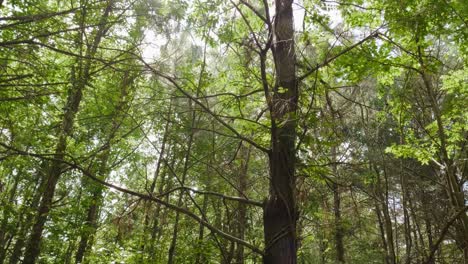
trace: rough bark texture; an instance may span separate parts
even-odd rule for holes
[[[276,0],[276,14],[274,22],[274,38],[273,53],[277,77],[272,100],[272,111],[271,116],[272,120],[271,137],[272,146],[270,156],[270,194],[265,206],[264,217],[265,248],[264,263],[272,264],[277,263],[285,264],[297,262],[296,228],[297,214],[295,199],[295,149],[296,127],[297,89],[297,84],[295,68],[295,57],[292,0]]]

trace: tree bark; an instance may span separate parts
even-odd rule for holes
[[[264,226],[265,248],[264,263],[273,264],[297,263],[297,251],[296,232],[297,212],[295,198],[295,161],[296,115],[298,95],[295,65],[294,30],[292,0],[275,0],[275,7],[276,13],[274,24],[273,54],[276,72],[276,83],[271,101],[271,151],[269,156],[270,170],[270,187],[269,196],[264,209]]]

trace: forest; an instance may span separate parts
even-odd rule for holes
[[[468,2],[457,0],[0,0],[0,264],[86,263],[91,264],[207,263],[236,264],[468,264]]]

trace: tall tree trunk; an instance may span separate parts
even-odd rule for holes
[[[157,244],[163,234],[163,230],[162,225],[167,224],[167,220],[169,210],[162,208],[159,202],[156,206],[154,215],[153,219],[153,223],[151,227],[151,237],[149,243],[149,247],[148,252],[150,255],[150,263],[157,263],[157,256],[156,252]],[[171,190],[173,186],[173,183],[168,176],[166,172],[168,167],[174,168],[176,160],[176,151],[172,149],[172,153],[170,161],[165,161],[163,169],[167,169],[162,171],[162,176],[160,184],[158,188],[158,193],[162,193],[165,191]],[[169,194],[164,198],[166,202],[169,202]]]
[[[274,33],[273,54],[277,78],[271,103],[271,152],[269,157],[270,169],[270,187],[269,196],[264,209],[264,226],[265,248],[264,263],[273,264],[297,263],[296,225],[297,219],[297,212],[295,198],[295,163],[296,115],[298,96],[295,66],[294,27],[292,0],[275,0],[276,15],[274,21]]]
[[[68,101],[66,110],[62,124],[62,130],[59,136],[59,140],[55,150],[54,161],[52,161],[48,172],[46,176],[46,182],[45,189],[41,197],[41,201],[38,209],[30,238],[28,243],[24,260],[24,263],[29,264],[35,263],[40,251],[40,244],[44,227],[46,221],[51,207],[56,185],[62,172],[63,163],[59,160],[63,160],[65,156],[66,144],[67,139],[71,132],[73,120],[78,109],[78,106],[82,96],[81,85],[75,87],[67,100]]]
[[[191,151],[193,140],[195,124],[196,124],[196,112],[192,105],[192,101],[189,101],[190,107],[192,111],[191,119],[191,123],[188,142],[187,143],[187,148],[184,159],[184,166],[182,174],[182,178],[180,180],[179,184],[184,186],[189,166],[189,162]],[[168,264],[173,264],[175,260],[177,242],[178,232],[179,226],[178,228],[180,216],[179,212],[176,212],[176,217],[175,219],[173,233],[169,249],[168,256]],[[178,201],[177,206],[181,207],[183,202],[184,192],[183,189],[180,193]],[[198,91],[197,96],[198,98]]]
[[[12,230],[8,231],[7,228],[11,213],[11,211],[9,210],[4,210],[3,212],[3,216],[0,228],[0,264],[3,264],[6,257],[6,254],[10,244],[11,240],[16,232],[16,230]],[[15,179],[12,187],[10,191],[10,194],[8,200],[9,203],[12,204],[14,203],[19,181],[19,177],[15,177]]]
[[[434,87],[428,68],[424,59],[425,56],[424,51],[419,42],[420,39],[419,32],[416,32],[416,36],[415,40],[417,45],[417,51],[420,67],[419,73],[423,82],[430,101],[430,105],[437,127],[437,134],[439,142],[439,153],[442,166],[441,167],[445,181],[446,191],[449,197],[454,212],[460,212],[466,205],[466,200],[463,190],[462,181],[459,181],[456,172],[456,165],[453,160],[449,155],[446,129],[443,122],[442,116],[443,114],[438,103],[437,92]],[[457,223],[461,231],[458,239],[464,254],[465,263],[468,263],[468,214],[462,213],[457,220]]]
[[[7,251],[15,234],[18,229],[18,225],[14,230],[8,230],[8,220],[10,219],[12,211],[8,210],[3,210],[3,215],[2,222],[0,228],[0,264],[2,264],[5,260]],[[17,188],[18,190],[18,185],[20,177],[15,177],[14,181],[13,186],[10,191],[10,194],[8,198],[8,202],[12,204],[13,204],[15,199]]]
[[[402,203],[403,215],[404,225],[405,241],[406,261],[405,259],[406,264],[410,264],[411,262],[412,240],[411,233],[412,229],[410,220],[410,216],[408,210],[408,201],[407,180],[402,170],[402,164],[400,166],[400,181],[402,196]],[[403,162],[401,160],[400,163],[402,163]]]
[[[128,71],[123,75],[120,91],[119,101],[114,111],[111,123],[111,127],[109,133],[104,141],[104,146],[101,153],[98,158],[96,163],[98,167],[96,172],[96,176],[105,179],[108,173],[108,162],[110,155],[111,145],[122,122],[124,111],[128,102],[127,101],[128,93],[135,76],[130,76]],[[103,186],[94,182],[90,182],[91,196],[91,202],[87,209],[86,208],[87,216],[84,225],[84,231],[82,232],[77,252],[75,256],[75,263],[82,263],[85,254],[92,244],[93,237],[97,229],[97,221],[102,200],[102,194],[104,190]]]
[[[426,193],[426,192],[423,188],[421,191],[420,197],[422,206],[424,221],[425,229],[427,236],[428,240],[427,249],[425,252],[425,258],[427,259],[428,255],[430,252],[434,247],[433,235],[434,235],[432,227],[432,219],[429,214],[430,209],[428,204],[430,197],[430,195]],[[428,260],[427,264],[433,264],[436,262],[432,258]]]
[[[157,223],[161,207],[158,203],[154,211],[151,210],[153,205],[150,201],[146,201],[144,207],[145,207],[144,216],[144,224],[143,228],[144,232],[141,246],[140,246],[142,254],[141,255],[142,261],[144,261],[147,249],[146,245],[155,242],[153,241],[156,237],[156,234],[153,233],[157,231]],[[166,117],[166,123],[164,128],[163,137],[159,154],[156,164],[156,168],[154,174],[153,180],[150,187],[149,192],[152,193],[155,191],[156,186],[158,186],[158,193],[162,193],[165,179],[165,174],[162,175],[161,179],[158,178],[161,176],[161,168],[163,168],[163,164],[167,161],[166,149],[169,132],[170,119],[172,114],[172,101],[171,99],[168,111]],[[151,227],[152,223],[151,218],[153,218],[156,224],[155,229]],[[148,244],[147,237],[147,233],[151,233],[149,242]]]
[[[248,186],[248,169],[250,157],[251,150],[251,146],[242,145],[240,151],[241,157],[241,161],[238,180],[238,196],[240,197],[244,196]],[[247,209],[245,204],[239,202],[237,210],[237,214],[236,233],[238,238],[244,240],[247,223]],[[235,255],[235,264],[244,264],[244,246],[237,244]]]
[[[90,79],[91,59],[86,59],[83,68],[78,70],[78,73],[72,81],[72,86],[68,94],[67,101],[64,111],[64,116],[62,122],[60,131],[58,133],[58,141],[54,153],[53,159],[46,175],[46,182],[44,191],[41,197],[40,204],[36,214],[36,218],[32,230],[27,246],[23,263],[26,264],[31,264],[35,263],[39,255],[42,238],[42,233],[50,211],[57,183],[62,173],[63,167],[62,161],[66,155],[67,143],[67,138],[72,134],[74,120],[81,102],[83,91]],[[106,8],[101,19],[92,44],[86,53],[86,58],[94,57],[99,44],[107,29],[107,19],[112,8],[113,0],[108,0]]]
[[[202,250],[203,247],[204,233],[205,228],[204,225],[200,224],[199,227],[198,241],[198,245],[197,249],[198,249],[195,259],[195,263],[198,264],[206,263],[206,255]],[[211,153],[209,161],[209,163],[206,167],[207,174],[210,175],[214,172],[213,171],[212,167],[215,162],[215,160],[216,136],[214,132],[215,130],[215,125],[213,124],[212,123],[211,143]],[[208,205],[208,199],[206,195],[203,197],[202,208],[202,212],[206,212]],[[206,183],[206,187],[209,189],[212,183],[208,180]]]
[[[377,217],[379,225],[379,228],[382,242],[385,252],[385,256],[384,260],[386,264],[389,264],[390,262],[389,253],[389,249],[387,244],[386,235],[383,219],[382,213],[378,201],[375,201],[375,210]]]
[[[340,187],[337,183],[337,179],[332,183],[331,187],[333,194],[333,206],[334,220],[335,230],[334,234],[335,242],[336,253],[335,258],[338,264],[345,263],[345,257],[344,259],[345,252],[343,240],[344,238],[344,233],[341,216],[341,200]],[[331,149],[332,172],[335,179],[339,178],[338,166],[337,163],[338,157],[337,150],[337,146],[332,146]],[[333,123],[337,123],[337,116],[339,119],[339,113],[334,110],[331,98],[330,98],[328,92],[326,95],[327,102]]]
[[[204,236],[204,226],[200,224],[199,227],[199,232],[197,240],[198,246],[198,250],[195,259],[195,263],[197,264],[201,264],[206,263],[206,257],[204,253],[203,255],[202,248]],[[207,196],[204,196],[203,199],[202,206],[202,210],[205,211],[206,211],[208,203],[208,201]]]
[[[9,264],[17,264],[20,260],[21,254],[26,241],[28,232],[30,228],[30,224],[34,219],[34,214],[26,210],[20,219],[20,226],[17,237],[10,256]],[[36,187],[34,191],[34,194],[28,207],[32,209],[37,211],[43,189],[45,188],[45,182],[43,173],[44,173],[48,166],[47,162],[43,162],[37,176],[37,180]]]
[[[339,184],[333,183],[332,187],[333,189],[333,197],[334,205],[333,209],[334,213],[335,237],[336,255],[336,262],[339,263],[345,263],[345,257],[344,259],[345,252],[343,240],[344,236],[344,234],[341,216],[341,204],[340,189],[338,185]]]
[[[396,264],[396,259],[395,244],[393,235],[393,231],[391,218],[389,209],[388,188],[388,178],[384,169],[385,191],[382,190],[382,185],[380,173],[378,168],[374,165],[374,169],[376,173],[377,181],[376,191],[378,196],[379,201],[381,205],[381,209],[383,218],[382,220],[385,234],[387,249],[386,255],[387,263],[392,264]]]

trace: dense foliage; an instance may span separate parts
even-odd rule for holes
[[[468,148],[468,55],[467,4],[461,0],[347,0],[335,1],[313,0],[171,0],[0,0],[0,263],[212,263],[468,263]]]

